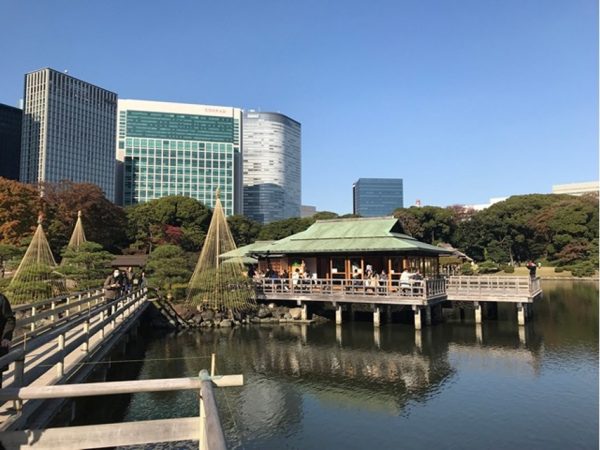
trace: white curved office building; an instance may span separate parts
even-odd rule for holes
[[[267,112],[255,112],[251,110],[243,114],[243,157],[244,215],[263,224],[292,217],[300,217],[301,197],[301,124],[283,114]]]

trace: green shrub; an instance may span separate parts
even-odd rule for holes
[[[510,265],[506,265],[508,266],[504,266],[503,271],[506,273],[514,273],[515,271],[515,270],[514,266]]]
[[[474,273],[473,267],[472,267],[471,263],[467,263],[469,262],[462,264],[461,268],[460,269],[460,274],[463,275],[473,275]]]
[[[501,270],[498,264],[492,261],[486,260],[478,265],[478,272],[481,274],[495,273]]]
[[[560,273],[564,272],[564,268],[559,266],[560,267],[555,267],[554,270],[555,273]]]
[[[591,262],[585,261],[565,268],[571,271],[572,275],[576,277],[587,277],[595,275],[596,268]]]

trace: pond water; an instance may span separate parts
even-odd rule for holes
[[[517,325],[514,305],[500,305],[497,320],[487,320],[478,329],[468,312],[462,321],[457,313],[444,322],[416,332],[411,324],[383,324],[378,332],[369,321],[345,322],[340,328],[332,323],[317,325],[258,325],[222,330],[184,332],[179,334],[146,333],[136,349],[146,359],[133,370],[139,379],[196,376],[201,369],[210,367],[210,353],[217,353],[217,374],[244,374],[244,386],[217,389],[217,401],[230,448],[261,449],[397,449],[447,448],[462,449],[559,449],[598,448],[598,283],[561,281],[544,283],[544,298],[534,305],[534,317],[524,328]],[[198,414],[197,393],[190,391],[173,393],[148,393],[122,397],[119,401],[94,399],[94,423],[193,416]],[[149,448],[193,448],[190,442],[145,446]],[[88,423],[92,414],[78,416],[77,423]]]

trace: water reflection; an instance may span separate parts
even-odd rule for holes
[[[228,440],[233,448],[365,448],[376,442],[379,448],[419,448],[440,445],[446,448],[486,448],[493,442],[495,448],[571,448],[596,446],[598,439],[598,284],[546,283],[544,299],[534,306],[534,319],[525,326],[517,326],[514,306],[501,305],[497,319],[477,324],[470,320],[453,320],[418,331],[408,324],[387,324],[377,329],[369,322],[348,322],[343,324],[263,326],[185,333],[150,337],[140,378],[191,376],[210,366],[210,353],[217,353],[217,374],[245,374],[244,387],[217,389],[218,401]],[[198,413],[197,394],[193,392],[140,394],[132,397],[124,420],[190,416]]]

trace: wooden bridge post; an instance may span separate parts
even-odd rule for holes
[[[83,324],[83,331],[85,335],[85,340],[83,344],[83,349],[84,353],[88,353],[89,351],[89,332],[90,324],[89,317]]]
[[[32,319],[35,317],[36,313],[36,307],[34,306],[32,306],[31,311],[31,315]],[[31,332],[35,331],[35,320],[32,320],[31,324],[30,325],[30,330]]]
[[[308,320],[308,312],[307,303],[303,303],[301,307],[302,308],[301,319],[304,321]]]
[[[56,303],[57,302],[53,301],[51,303],[51,310],[54,311],[56,307]],[[54,323],[56,318],[55,314],[52,314],[50,317],[51,322]]]
[[[70,309],[69,307],[71,299],[71,297],[69,296],[67,296],[66,301],[67,309],[65,311],[65,316],[68,317],[69,317],[70,313]]]
[[[13,387],[20,388],[18,387],[23,387],[24,383],[24,374],[25,356],[24,352],[21,357],[14,362],[14,376]],[[23,406],[22,400],[14,400],[14,407],[17,411],[21,411]]]
[[[57,373],[58,377],[60,377],[64,376],[64,362],[65,356],[64,352],[65,348],[65,335],[64,333],[59,335],[57,339],[58,351],[59,351],[61,356],[59,361],[57,364]]]
[[[341,325],[342,323],[342,307],[341,305],[337,305],[336,307],[335,316],[336,325]]]
[[[81,302],[82,298],[82,294],[80,293],[78,296],[78,312],[81,312],[82,308]]]
[[[337,344],[341,347],[343,342],[342,339],[342,326],[340,325],[336,325],[336,340]]]

